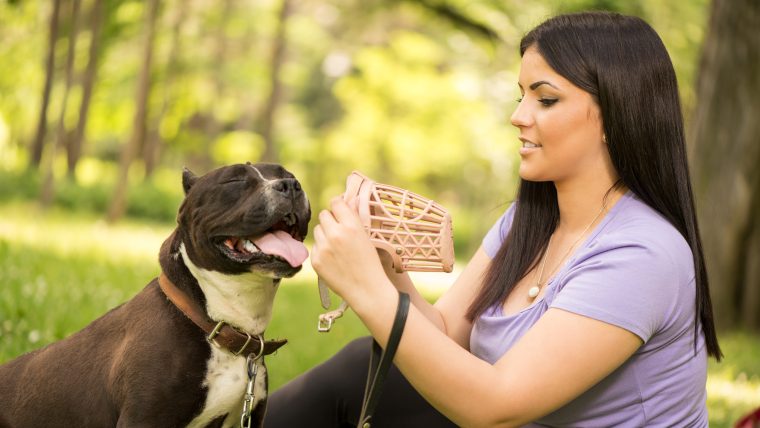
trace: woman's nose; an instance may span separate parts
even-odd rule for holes
[[[516,108],[511,116],[510,121],[512,125],[519,128],[531,125],[530,124],[530,115],[524,101],[520,101]]]

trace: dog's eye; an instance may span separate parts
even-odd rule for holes
[[[221,184],[225,184],[240,183],[244,183],[247,181],[244,179],[232,179],[219,183]]]

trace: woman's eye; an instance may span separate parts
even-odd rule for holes
[[[524,97],[520,97],[516,99],[517,104],[518,103],[522,102],[523,98]]]
[[[542,98],[538,100],[540,103],[546,107],[550,106],[556,102],[557,102],[557,99],[546,98]]]

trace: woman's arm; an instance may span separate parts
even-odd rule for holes
[[[567,403],[611,373],[632,355],[641,344],[641,340],[630,332],[618,327],[558,309],[550,309],[494,366],[477,358],[444,336],[420,315],[416,309],[412,308],[394,362],[414,387],[435,407],[458,425],[470,427],[508,427],[519,426],[545,415]],[[389,336],[397,299],[392,292],[377,300],[383,302],[382,308],[375,305],[371,311],[361,304],[357,312],[382,347]]]
[[[465,426],[517,426],[546,414],[575,398],[621,365],[642,343],[641,338],[626,330],[606,323],[558,309],[550,309],[496,364],[492,365],[474,356],[431,323],[416,307],[412,306],[396,357],[395,362],[415,388],[438,409],[456,423]],[[355,213],[343,201],[333,200],[332,212],[320,212],[320,224],[314,229],[315,244],[312,254],[312,265],[334,290],[349,303],[382,346],[386,343],[395,314],[398,296],[390,280],[385,276],[376,251],[367,238]],[[441,302],[443,307],[456,304],[453,299]]]
[[[489,263],[490,259],[483,249],[479,248],[473,257],[451,287],[432,305],[419,294],[407,272],[398,273],[393,269],[390,257],[383,252],[379,252],[385,273],[397,289],[410,295],[412,303],[430,322],[465,349],[469,349],[469,341],[472,324],[466,319],[465,314],[474,298],[481,284],[483,274]]]

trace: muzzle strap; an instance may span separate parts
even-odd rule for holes
[[[370,364],[369,369],[360,418],[357,428],[371,428],[372,416],[379,400],[385,380],[398,347],[405,326],[410,304],[410,298],[408,294],[399,292],[399,299],[395,317],[387,344],[386,349],[383,351],[379,344],[373,340],[370,358]]]

